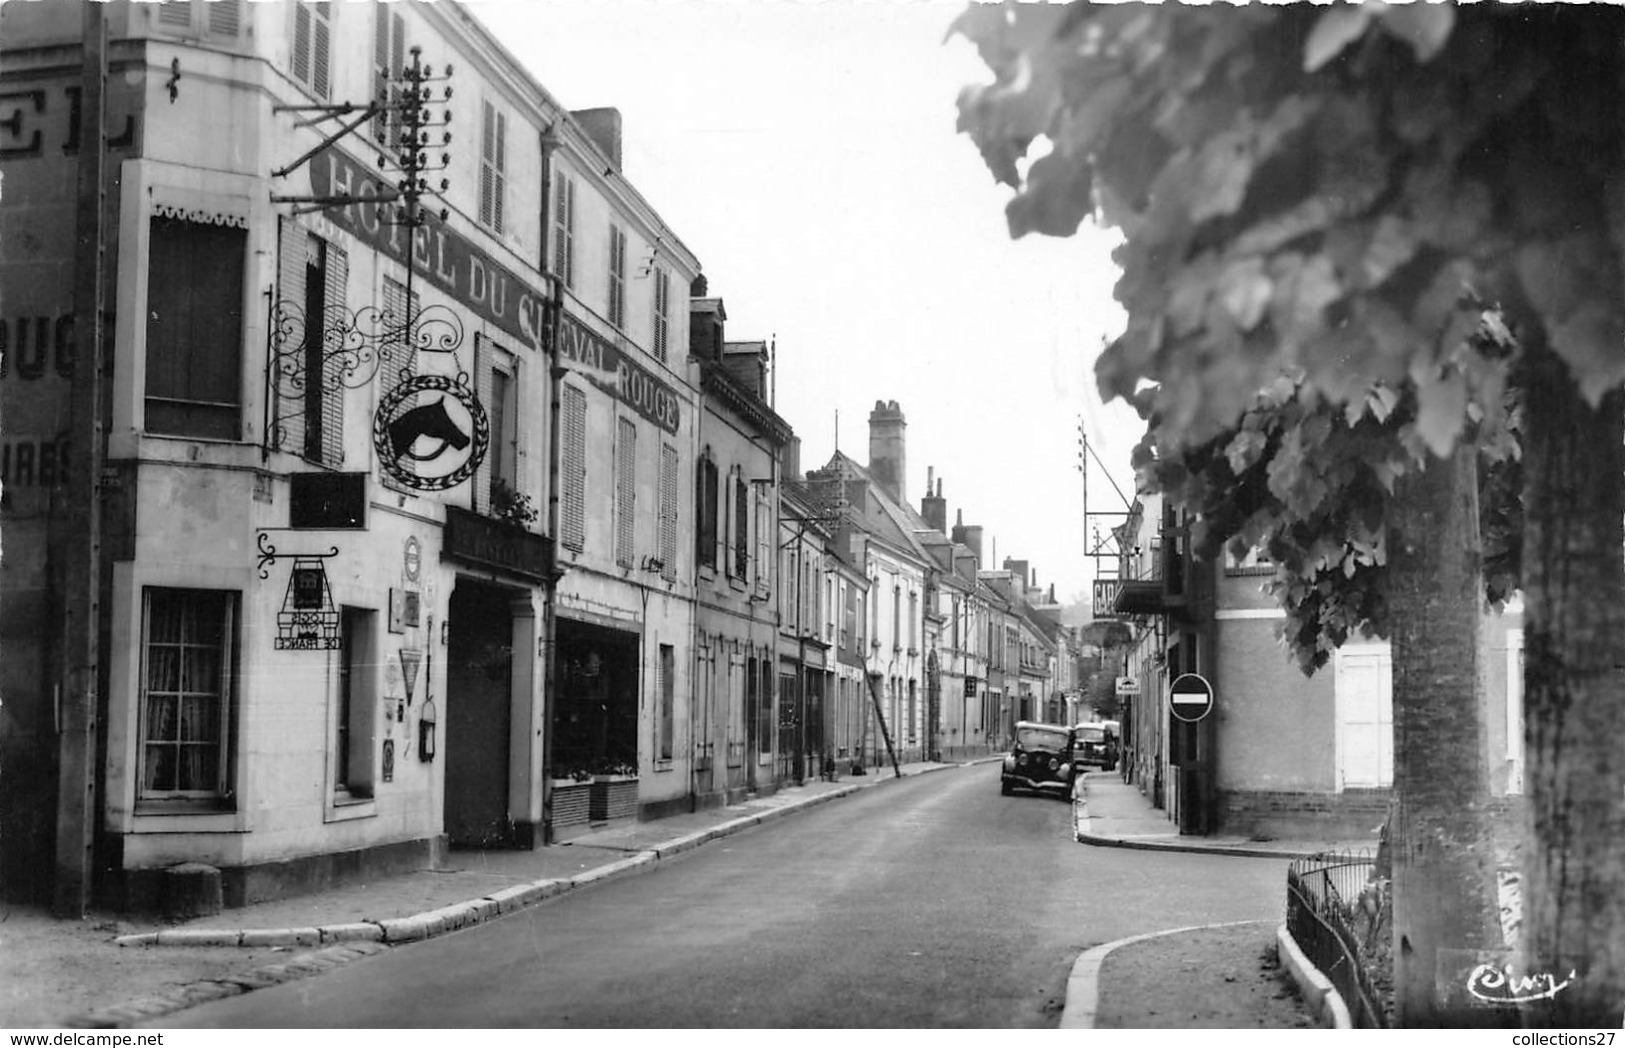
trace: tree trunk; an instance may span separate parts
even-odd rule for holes
[[[1478,529],[1476,452],[1465,443],[1447,460],[1430,459],[1425,469],[1401,478],[1391,501],[1387,549],[1393,660],[1394,805],[1390,839],[1393,873],[1393,940],[1395,1011],[1400,1027],[1478,1025],[1492,1017],[1463,1003],[1452,961],[1464,955],[1439,952],[1490,949],[1500,947],[1481,696],[1481,551]]]
[[[1625,451],[1625,394],[1612,393],[1594,410],[1581,399],[1564,366],[1533,334],[1524,336],[1529,370],[1525,432],[1525,821],[1521,967],[1524,974],[1572,983],[1526,1011],[1526,1020],[1540,1025],[1618,1027],[1625,1012],[1625,711]]]

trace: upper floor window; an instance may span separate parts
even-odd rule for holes
[[[667,270],[657,266],[653,271],[654,284],[653,333],[652,343],[654,355],[663,362],[667,360],[669,351],[670,301],[670,278]]]
[[[567,384],[562,390],[561,407],[561,450],[560,473],[561,497],[559,540],[567,547],[577,550],[584,549],[585,525],[586,454],[586,397],[583,391]]]
[[[210,2],[193,2],[189,0],[166,0],[156,6],[158,23],[163,29],[177,31],[190,35],[235,38],[241,32],[244,0],[214,0]]]
[[[636,487],[636,426],[630,419],[622,418],[618,422],[615,455],[616,536],[615,546],[617,563],[623,567],[632,567],[635,556]]]
[[[716,462],[707,455],[699,461],[696,471],[696,552],[700,565],[714,570],[716,566],[718,536],[719,478]]]
[[[661,454],[659,504],[659,552],[662,576],[668,580],[675,579],[677,574],[677,558],[678,508],[677,504],[678,488],[678,453],[675,447],[663,443]]]
[[[180,218],[153,216],[150,227],[146,337],[145,430],[154,433],[232,440],[240,439],[242,368],[242,304],[247,232],[235,226],[192,222]]]
[[[503,232],[503,202],[505,187],[505,154],[506,116],[489,101],[483,101],[482,106],[481,157],[479,192],[479,222],[495,233]]]
[[[575,221],[575,184],[573,180],[560,175],[555,190],[554,217],[555,240],[554,261],[555,273],[567,288],[573,288],[573,256]]]
[[[609,284],[608,317],[611,324],[617,328],[624,328],[626,319],[626,272],[627,238],[625,233],[619,226],[612,223],[610,227],[609,250]]]
[[[742,580],[748,579],[749,557],[749,501],[748,486],[743,475],[735,477],[734,500],[734,543],[732,563],[734,575]]]
[[[301,2],[294,5],[294,32],[291,74],[296,81],[310,90],[315,96],[325,99],[330,95],[332,32],[331,15],[333,4],[329,2]]]
[[[387,4],[374,0],[374,99],[380,106],[393,107],[400,103],[400,86],[405,64],[406,47],[403,17],[397,4]],[[377,115],[372,124],[376,143],[393,151],[399,150],[402,115],[390,107]]]

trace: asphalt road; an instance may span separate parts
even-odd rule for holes
[[[338,971],[165,1016],[162,1027],[274,1028],[279,1027],[853,1027],[1042,1028],[1057,1024],[1071,967],[1083,949],[1126,936],[1188,925],[1280,917],[1286,861],[1107,849],[1078,844],[1071,837],[1070,804],[1044,796],[1000,796],[995,763],[893,782],[697,849],[643,873],[562,897],[500,920],[365,959]]]

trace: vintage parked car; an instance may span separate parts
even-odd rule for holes
[[[1119,748],[1114,722],[1093,722],[1076,725],[1073,729],[1073,762],[1080,768],[1085,765],[1093,765],[1109,771],[1115,769],[1118,761]]]
[[[1015,739],[1011,752],[1004,757],[1001,775],[1001,793],[1008,796],[1017,787],[1038,791],[1053,791],[1069,796],[1073,784],[1074,768],[1072,757],[1072,732],[1066,726],[1024,721],[1015,724]]]

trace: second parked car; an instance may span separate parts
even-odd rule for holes
[[[1116,735],[1110,722],[1077,724],[1073,730],[1073,761],[1077,766],[1094,765],[1106,770],[1114,770],[1117,764],[1119,747]]]

